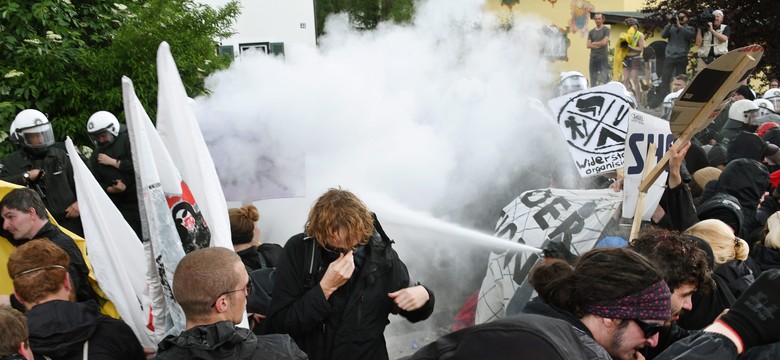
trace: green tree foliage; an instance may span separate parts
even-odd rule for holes
[[[721,9],[725,14],[723,23],[730,26],[729,49],[734,49],[753,44],[763,45],[765,52],[759,66],[763,73],[761,80],[768,82],[768,78],[780,77],[779,69],[780,61],[780,37],[776,36],[773,27],[780,19],[780,7],[776,1],[768,0],[743,1],[723,0],[709,0],[704,2],[693,0],[647,0],[644,12],[653,14],[652,18],[656,27],[662,27],[666,22],[666,16],[681,9],[690,11],[690,16],[697,17],[706,10]]]
[[[237,2],[231,2],[217,10],[190,0],[3,0],[0,4],[0,132],[5,134],[17,112],[26,108],[37,108],[48,115],[59,141],[70,135],[78,145],[90,144],[84,127],[88,117],[97,110],[109,110],[122,119],[121,76],[126,75],[133,80],[138,94],[153,118],[156,106],[156,50],[162,40],[169,42],[187,91],[192,97],[205,93],[204,78],[211,73],[229,66],[232,58],[216,55],[216,40],[230,35],[232,25],[240,11]],[[6,153],[11,149],[5,142],[0,152]]]
[[[318,37],[323,35],[325,22],[328,16],[332,14],[344,12],[348,13],[351,21],[356,28],[361,29],[374,29],[380,22],[387,21],[392,21],[398,23],[407,23],[411,21],[414,14],[414,0],[315,0],[316,34]]]

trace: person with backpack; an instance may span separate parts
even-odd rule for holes
[[[282,247],[277,244],[267,244],[260,241],[260,230],[255,224],[259,219],[259,214],[258,209],[253,205],[249,204],[238,208],[232,208],[228,210],[231,230],[231,238],[234,250],[241,258],[248,271],[275,267],[282,252]]]
[[[318,199],[310,211],[304,233],[293,236],[286,244],[274,274],[274,284],[270,313],[267,320],[269,333],[288,333],[312,360],[337,359],[389,359],[384,334],[390,313],[399,314],[412,322],[424,321],[432,314],[434,303],[433,291],[423,286],[410,284],[409,274],[375,216],[357,196],[347,190],[330,189]]]

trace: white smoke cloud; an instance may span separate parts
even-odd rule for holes
[[[236,183],[257,178],[259,167],[276,166],[280,179],[293,178],[299,154],[305,154],[305,183],[307,198],[267,200],[255,203],[260,209],[265,241],[282,242],[301,230],[311,203],[327,188],[340,186],[361,196],[377,193],[413,209],[453,220],[464,219],[464,213],[485,215],[489,227],[495,224],[501,208],[512,200],[526,184],[515,184],[532,165],[569,157],[542,106],[550,92],[549,84],[558,79],[540,53],[543,22],[532,17],[519,17],[508,31],[500,29],[494,18],[482,11],[484,0],[431,0],[419,3],[413,25],[381,24],[376,31],[352,31],[345,15],[330,17],[318,49],[287,45],[285,59],[263,55],[243,57],[225,71],[212,75],[207,82],[213,94],[197,100],[196,113],[222,179]],[[412,273],[432,273],[439,262],[431,260],[442,246],[439,241],[397,242],[402,259],[420,257],[421,264],[407,263]],[[385,229],[398,240],[407,235],[399,226]],[[484,274],[484,263],[477,269],[470,267],[458,271]],[[367,203],[382,218],[381,203]],[[423,242],[431,244],[432,248],[421,248]]]

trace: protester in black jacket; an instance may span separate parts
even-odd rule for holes
[[[87,130],[96,146],[89,159],[89,166],[95,178],[136,234],[141,241],[142,239],[141,223],[131,148],[128,134],[125,127],[121,125],[113,114],[105,111],[99,111],[92,115],[88,121]]]
[[[676,232],[657,228],[645,228],[640,233],[638,238],[634,239],[629,247],[633,250],[646,257],[655,267],[671,290],[671,316],[667,319],[664,327],[661,331],[657,345],[652,348],[646,348],[643,352],[646,358],[650,359],[676,341],[689,335],[688,331],[679,327],[676,323],[682,312],[693,310],[692,297],[695,292],[709,293],[713,287],[712,272],[708,263],[708,254],[693,242],[683,237]]]
[[[282,247],[277,244],[265,244],[260,241],[260,229],[255,225],[259,218],[259,213],[256,207],[250,204],[237,208],[233,208],[229,209],[229,215],[231,231],[231,238],[234,249],[241,258],[248,271],[266,268],[272,268],[276,266],[283,251]]]
[[[780,269],[780,213],[775,213],[767,219],[766,233],[763,239],[755,245],[750,254],[755,263],[762,272],[771,269]]]
[[[10,191],[0,202],[0,213],[3,219],[3,230],[8,233],[6,237],[13,245],[17,247],[32,239],[46,238],[64,250],[68,255],[70,259],[68,270],[71,280],[75,287],[73,291],[77,301],[98,300],[89,282],[89,270],[80,250],[73,239],[64,233],[56,226],[51,223],[46,216],[46,210],[38,194],[30,189],[21,188]]]
[[[184,256],[177,266],[173,280],[173,294],[177,302],[181,306],[186,318],[186,330],[177,335],[170,335],[163,339],[158,346],[157,359],[186,359],[301,360],[306,359],[306,355],[296,346],[288,335],[273,335],[257,336],[248,329],[235,327],[243,319],[248,297],[252,290],[252,281],[235,251],[219,247],[210,247],[193,251]]]
[[[8,271],[13,281],[15,294],[24,305],[30,333],[30,343],[33,353],[40,357],[44,356],[57,359],[145,359],[145,353],[134,333],[123,321],[108,317],[100,313],[97,303],[91,301],[76,303],[70,301],[72,288],[66,268],[69,261],[68,254],[49,240],[32,240],[17,248],[10,256],[7,265]]]
[[[770,183],[768,169],[756,160],[742,158],[731,161],[724,169],[716,183],[714,189],[716,193],[725,193],[734,196],[739,202],[742,208],[743,220],[742,227],[738,236],[743,239],[751,246],[757,240],[758,235],[764,224],[757,217],[758,206],[761,199],[765,192],[768,188]]]
[[[269,321],[271,332],[288,333],[311,359],[389,359],[383,333],[390,313],[399,314],[413,322],[424,320],[431,315],[434,304],[433,292],[420,285],[411,286],[408,271],[364,204],[351,192],[339,189],[331,189],[318,199],[310,212],[305,233],[293,236],[285,245],[284,254],[276,268]]]

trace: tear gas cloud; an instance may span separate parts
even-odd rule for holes
[[[433,276],[433,256],[457,256],[466,246],[453,254],[440,249],[460,246],[418,237],[420,233],[405,233],[400,222],[382,215],[383,200],[371,202],[370,198],[387,198],[404,206],[461,224],[480,227],[490,232],[503,207],[523,190],[548,184],[517,184],[531,165],[569,157],[544,108],[551,81],[557,80],[546,59],[540,55],[543,22],[531,17],[516,18],[511,30],[501,30],[497,19],[483,11],[484,0],[430,0],[418,3],[414,25],[381,24],[375,31],[352,31],[346,15],[331,16],[326,23],[326,33],[317,49],[286,44],[285,59],[262,55],[241,57],[227,70],[213,75],[207,80],[211,95],[197,99],[196,112],[222,181],[235,184],[256,179],[259,172],[272,168],[277,179],[269,184],[290,189],[305,183],[306,198],[264,200],[255,203],[260,210],[264,241],[281,243],[303,228],[309,207],[327,188],[340,186],[362,197],[385,225],[413,275]],[[305,166],[305,180],[295,185],[287,185]],[[463,271],[484,273],[484,261],[477,270],[470,268]],[[466,263],[461,259],[445,259],[446,263]],[[471,292],[480,285],[469,284]]]

